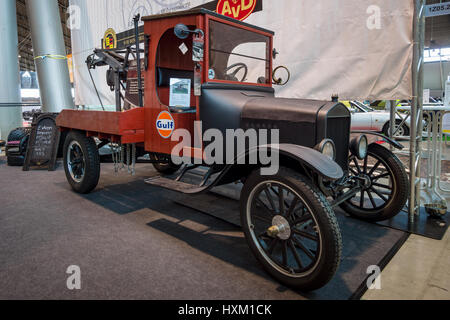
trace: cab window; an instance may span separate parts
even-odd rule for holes
[[[210,63],[208,75],[210,81],[216,80],[226,80],[236,82],[270,84],[270,38],[255,32],[249,31],[212,20],[210,20]]]

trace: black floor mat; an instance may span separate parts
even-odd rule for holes
[[[369,266],[376,265],[383,269],[408,238],[408,233],[349,218],[342,210],[335,210],[343,238],[343,259],[337,274],[331,282],[323,288],[310,294],[302,294],[305,298],[314,299],[360,299],[367,289],[366,281],[368,277],[367,271]],[[176,195],[176,203],[183,206],[202,212],[240,227],[239,206],[237,199],[240,187],[231,185],[216,189],[210,193],[196,196]]]
[[[403,211],[392,219],[377,223],[380,225],[422,236],[436,240],[442,240],[446,233],[450,224],[450,214],[448,213],[445,215],[437,218],[429,216],[424,207],[421,207],[419,216],[415,218],[414,222],[410,223],[409,220],[409,215],[407,212]]]

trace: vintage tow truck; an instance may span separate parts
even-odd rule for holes
[[[243,182],[240,213],[243,229],[249,246],[266,271],[283,284],[303,290],[315,290],[328,283],[337,270],[341,257],[342,239],[333,208],[340,207],[356,218],[374,221],[389,219],[401,211],[407,201],[408,179],[402,164],[392,152],[376,143],[369,143],[372,133],[350,132],[351,114],[345,106],[337,102],[276,98],[273,85],[282,82],[273,72],[273,60],[277,54],[273,46],[273,32],[202,9],[144,17],[144,43],[139,49],[130,47],[125,50],[97,50],[87,59],[88,67],[109,66],[107,82],[116,93],[117,112],[65,110],[58,117],[57,124],[66,135],[64,147],[64,166],[68,182],[77,193],[88,193],[96,188],[100,175],[99,148],[109,144],[114,149],[116,161],[133,162],[137,155],[149,154],[161,176],[146,180],[148,184],[188,194],[206,192],[217,186],[238,182]],[[185,141],[187,145],[178,149],[179,142],[171,138],[178,128],[194,137],[212,129],[226,134],[229,129],[279,130],[279,139],[276,143],[268,142],[235,154],[234,161],[229,161],[229,153],[223,155],[226,159],[210,164],[205,157],[206,142]],[[268,164],[244,162],[262,150],[278,154],[279,170],[269,176],[262,173]],[[133,86],[140,99],[130,107],[124,108],[122,92],[132,69],[132,60],[138,75]],[[183,181],[184,174],[200,165],[209,169],[198,186]],[[176,164],[175,157],[194,160],[194,164]],[[386,139],[394,148],[402,148],[396,142]],[[136,40],[138,36],[137,17],[135,21]]]

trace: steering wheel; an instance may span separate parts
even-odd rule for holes
[[[225,69],[224,73],[227,80],[236,81],[240,81],[236,78],[236,74],[242,69],[245,69],[245,71],[241,81],[242,83],[246,79],[248,72],[248,66],[244,63],[238,63],[234,64]],[[227,72],[234,68],[236,68],[236,69],[233,73],[229,74]]]

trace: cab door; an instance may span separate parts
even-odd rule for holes
[[[156,62],[150,64],[145,77],[151,81],[146,82],[146,111],[145,147],[147,152],[169,155],[180,142],[172,139],[175,132],[180,129],[188,131],[192,139],[182,142],[187,145],[191,145],[194,135],[194,124],[197,119],[198,100],[194,93],[194,70],[195,65],[193,59],[193,39],[191,34],[187,39],[180,39],[175,35],[174,28],[179,22],[195,29],[197,20],[195,15],[172,19],[166,19],[159,21],[147,21],[144,28],[151,36],[151,54],[148,60]]]

